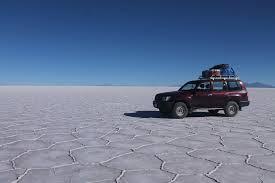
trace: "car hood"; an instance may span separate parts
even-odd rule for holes
[[[174,96],[180,93],[178,92],[180,91],[173,91],[171,92],[166,92],[157,94],[157,95],[162,96]]]
[[[162,97],[167,96],[177,97],[179,95],[183,96],[184,95],[190,95],[190,91],[171,91],[173,92],[168,92],[160,93],[155,96],[155,100],[161,100]]]

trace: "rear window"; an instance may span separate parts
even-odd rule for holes
[[[241,86],[239,82],[235,81],[229,81],[227,82],[228,88],[228,90],[231,91],[236,91],[241,90]]]

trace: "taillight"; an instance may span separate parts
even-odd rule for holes
[[[239,83],[242,89],[243,90],[247,91],[247,90],[244,83],[241,81]]]
[[[242,96],[244,100],[248,100],[248,93],[246,92],[247,93],[243,93]]]

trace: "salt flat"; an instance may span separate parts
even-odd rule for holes
[[[249,95],[252,104],[233,118],[228,118],[221,115],[211,116],[204,112],[198,112],[185,119],[174,119],[160,118],[159,114],[152,106],[153,97],[157,92],[173,90],[177,88],[145,87],[20,87],[10,86],[0,88],[0,182],[45,183],[81,182],[120,183],[208,183],[215,182],[230,183],[234,182],[249,183],[259,182],[270,183],[275,181],[275,89],[249,89]]]

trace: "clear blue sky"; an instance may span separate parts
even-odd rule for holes
[[[0,84],[67,85],[120,84],[143,85],[167,85],[180,84],[188,80],[197,78],[202,70],[218,63],[230,63],[244,80],[249,82],[258,81],[275,85],[275,1],[256,0],[200,0],[123,0],[22,0],[1,0],[0,5]]]

